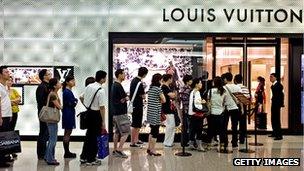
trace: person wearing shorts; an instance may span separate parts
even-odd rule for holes
[[[128,157],[123,151],[123,146],[127,138],[130,133],[130,122],[127,113],[127,102],[128,98],[121,84],[121,82],[125,80],[125,75],[124,70],[120,69],[118,69],[115,73],[116,78],[117,78],[112,85],[111,90],[111,97],[112,103],[111,103],[113,111],[112,116],[113,116],[114,136],[114,146],[113,155],[117,157],[125,158],[129,158]],[[118,147],[118,142],[120,139],[119,145]]]

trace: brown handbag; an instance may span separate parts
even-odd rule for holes
[[[59,109],[58,109],[55,107],[49,107],[50,94],[49,93],[46,106],[43,106],[39,114],[39,120],[43,122],[50,123],[58,123],[60,120],[60,113]]]

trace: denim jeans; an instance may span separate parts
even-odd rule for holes
[[[57,123],[47,123],[48,130],[49,134],[49,138],[48,140],[46,152],[45,157],[44,157],[47,162],[53,162],[55,159],[55,148],[57,141],[58,125]]]

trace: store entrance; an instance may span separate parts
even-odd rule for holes
[[[261,77],[265,79],[265,95],[263,107],[264,112],[267,113],[267,130],[271,130],[271,117],[270,113],[271,109],[271,83],[269,79],[269,75],[274,72],[281,73],[281,76],[284,75],[284,66],[279,67],[281,61],[276,61],[281,59],[281,46],[280,39],[270,38],[260,38],[262,39],[254,38],[255,39],[247,38],[213,38],[214,46],[214,67],[213,76],[219,76],[227,72],[234,74],[232,75],[240,74],[243,76],[244,80],[243,84],[247,86],[251,93],[252,100],[255,101],[255,93],[258,86],[258,77]],[[251,117],[248,127],[249,130],[254,128],[254,117]],[[281,124],[287,128],[287,121],[286,124]],[[286,111],[286,116],[288,115]],[[285,116],[281,118],[285,118]]]

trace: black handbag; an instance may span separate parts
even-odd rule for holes
[[[90,107],[87,107],[85,106],[87,110],[79,113],[77,116],[78,117],[79,115],[80,119],[80,129],[84,130],[88,128],[88,116],[91,110],[92,109],[90,109],[93,102],[97,93],[101,88],[99,88],[95,93],[91,102],[89,106]]]
[[[0,154],[8,154],[17,153],[21,152],[21,148],[20,141],[19,131],[9,131],[7,132],[0,132]]]
[[[195,105],[195,95],[193,92],[193,101],[192,105],[193,109],[193,112],[199,113],[203,113],[206,114],[210,112],[210,110],[209,103],[207,102],[204,104],[202,104],[202,109],[198,109]]]

